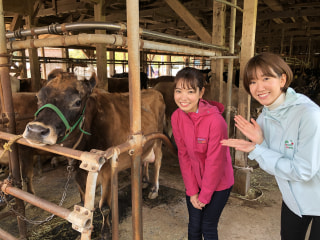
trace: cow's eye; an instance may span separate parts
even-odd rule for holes
[[[77,107],[81,106],[81,100],[77,100],[75,103],[75,104]]]

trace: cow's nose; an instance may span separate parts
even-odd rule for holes
[[[35,134],[40,135],[43,137],[48,136],[50,132],[50,130],[49,129],[39,125],[33,124],[28,124],[27,129],[30,132]]]

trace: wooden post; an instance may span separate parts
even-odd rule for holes
[[[9,65],[6,45],[5,26],[3,6],[3,2],[4,1],[0,0],[0,58],[0,96],[2,112],[9,119],[8,130],[11,133],[15,133],[16,129],[16,125],[15,118],[13,102],[12,97],[12,91],[10,82],[9,71]],[[11,146],[12,151],[9,151],[9,166],[11,174],[11,180],[17,187],[21,188],[21,182],[20,167],[18,155],[18,146],[16,143]],[[26,222],[21,219],[23,218],[17,217],[18,228],[20,235],[20,239],[26,239],[27,235],[27,227]],[[25,216],[25,208],[24,204],[22,200],[16,197],[15,204],[13,207],[15,211],[19,213],[20,215]]]
[[[99,80],[98,85],[98,87],[106,89],[108,89],[107,73],[107,69],[106,46],[103,44],[96,44],[96,49],[97,69],[97,76]],[[105,0],[100,0],[99,2],[94,4],[94,15],[95,21],[100,22],[105,20],[104,5],[105,7]],[[104,30],[96,30],[95,33],[100,34],[104,34],[107,32]]]
[[[31,91],[36,92],[40,89],[40,81],[41,77],[40,70],[40,65],[38,55],[38,49],[36,48],[29,48],[28,51],[30,64],[31,78],[32,79],[31,84]],[[32,16],[26,16],[25,20],[26,22],[26,28],[31,29],[33,26],[32,21],[33,23],[33,19],[30,17]],[[33,37],[28,37],[26,38],[30,39]]]
[[[280,54],[281,56],[284,52],[284,42],[285,34],[285,30],[283,27],[281,34],[281,43],[280,50]]]
[[[219,45],[225,45],[225,23],[226,17],[225,13],[226,9],[226,5],[220,2],[214,1],[213,4],[213,23],[212,40],[212,44]],[[216,101],[223,102],[223,95],[225,91],[223,81],[223,74],[224,60],[222,59],[211,60],[211,69],[214,77],[211,83],[214,87],[211,87],[211,95],[210,93],[211,99]],[[216,55],[221,56],[222,55],[220,51]]]
[[[111,63],[109,65],[109,75],[110,77],[114,75],[115,73],[115,51],[111,50],[113,51],[109,51],[109,59]]]
[[[147,73],[147,52],[146,54],[144,50],[143,52],[143,48],[140,52],[140,71],[143,71],[141,72]]]
[[[228,128],[228,133],[230,137],[230,126],[231,116],[232,98],[232,94],[233,76],[234,60],[229,58],[228,63],[228,77],[227,84],[226,105],[227,106],[226,113],[226,120]],[[236,8],[232,7],[230,13],[230,24],[229,45],[229,52],[230,54],[234,54],[235,33],[236,17]],[[231,3],[235,5],[237,4],[237,0],[232,0]]]
[[[244,0],[242,31],[242,41],[240,59],[240,69],[239,90],[239,94],[238,113],[248,119],[250,115],[250,105],[251,97],[246,92],[243,85],[243,79],[244,69],[245,65],[248,61],[254,54],[255,33],[256,29],[257,9],[258,0]],[[247,154],[243,152],[237,151],[235,153],[235,166],[237,167],[235,170],[235,178],[234,191],[240,194],[245,195],[250,187],[250,171],[246,170],[247,164]],[[241,132],[237,130],[236,138],[241,139],[245,139],[245,136]]]
[[[289,53],[289,57],[293,56],[292,55],[293,41],[293,36],[291,36],[290,39],[290,44]]]
[[[172,55],[166,55],[166,64],[167,62],[166,67],[166,75],[171,75],[172,73],[171,57],[171,56]]]

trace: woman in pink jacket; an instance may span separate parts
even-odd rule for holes
[[[188,234],[188,240],[202,240],[202,236],[205,240],[214,240],[218,239],[217,227],[220,216],[229,196],[234,182],[232,162],[230,155],[229,148],[225,147],[220,144],[221,140],[227,138],[227,126],[222,114],[224,108],[222,104],[216,102],[203,100],[202,97],[205,90],[203,84],[203,77],[201,72],[194,68],[186,67],[178,72],[175,78],[176,85],[174,95],[175,101],[179,108],[172,115],[171,120],[174,138],[178,148],[178,154],[180,167],[186,190],[186,198],[189,215]]]

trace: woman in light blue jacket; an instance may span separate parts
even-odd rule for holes
[[[307,97],[294,91],[290,86],[293,76],[292,71],[282,58],[274,54],[268,53],[263,53],[250,59],[245,68],[244,81],[244,87],[249,94],[265,107],[257,120],[251,119],[251,123],[239,115],[235,117],[236,126],[250,141],[239,139],[230,139],[221,141],[222,145],[233,147],[237,150],[249,153],[249,159],[255,159],[263,170],[275,176],[283,198],[281,213],[281,240],[304,240],[308,227],[312,221],[312,225],[309,240],[320,240],[320,107]]]

